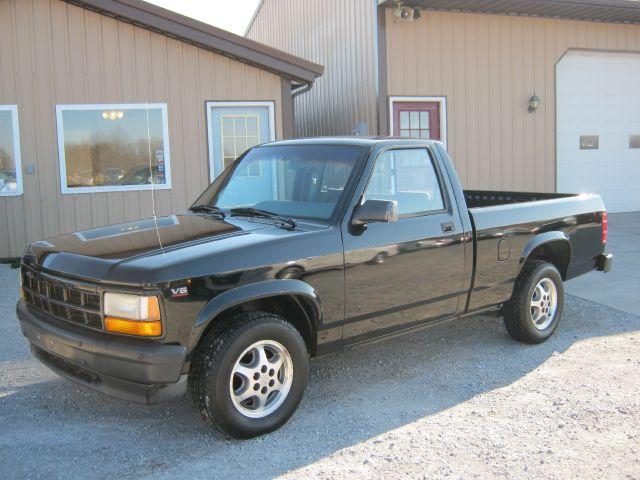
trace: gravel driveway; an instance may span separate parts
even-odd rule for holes
[[[417,333],[349,350],[339,355],[313,361],[311,385],[298,412],[281,431],[246,442],[230,441],[207,429],[192,411],[189,399],[148,408],[109,398],[62,380],[31,358],[12,311],[17,297],[17,271],[0,265],[0,455],[0,478],[231,478],[268,478],[281,475],[287,478],[435,478],[640,478],[640,317],[571,296],[567,298],[565,316],[555,336],[543,345],[531,347],[512,342],[498,318],[482,316],[434,326]]]

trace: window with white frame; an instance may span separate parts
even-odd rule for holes
[[[19,132],[18,121],[18,113],[17,106],[13,105],[0,105],[0,196],[17,196],[23,193]]]
[[[142,104],[72,105],[57,105],[57,124],[62,193],[77,193],[143,190],[154,188],[171,188],[170,162],[167,113],[167,104]]]
[[[275,119],[274,115],[275,103],[271,101],[206,101],[210,172],[211,181],[225,169],[232,165],[245,151],[259,144],[275,140]],[[269,173],[262,170],[261,164],[256,163],[245,170],[238,172],[238,176],[245,177],[247,182],[257,181]]]

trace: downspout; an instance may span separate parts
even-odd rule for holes
[[[311,89],[313,85],[313,80],[308,82],[290,90],[290,106],[291,112],[290,116],[291,126],[291,138],[295,138],[296,134],[294,101],[296,97],[302,94],[307,92]]]
[[[292,100],[299,95],[308,91],[312,88],[313,84],[313,82],[309,82],[303,85],[291,90],[291,96]]]

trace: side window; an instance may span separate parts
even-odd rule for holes
[[[365,193],[365,199],[392,200],[397,201],[399,214],[404,215],[441,210],[445,208],[437,176],[431,159],[426,149],[388,150],[377,159],[369,184]]]
[[[13,105],[0,105],[0,196],[15,196],[23,194],[21,161],[20,154],[20,146],[18,126],[18,113],[17,106]]]

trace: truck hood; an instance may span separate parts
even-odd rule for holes
[[[93,281],[129,284],[143,284],[148,282],[140,268],[136,271],[124,267],[144,263],[144,259],[152,259],[156,269],[160,269],[166,264],[176,261],[184,251],[206,244],[210,251],[213,244],[231,240],[244,236],[250,236],[252,232],[263,229],[273,228],[273,226],[236,217],[226,221],[211,215],[204,215],[188,213],[149,219],[90,229],[62,235],[33,243],[27,256],[46,270]]]

